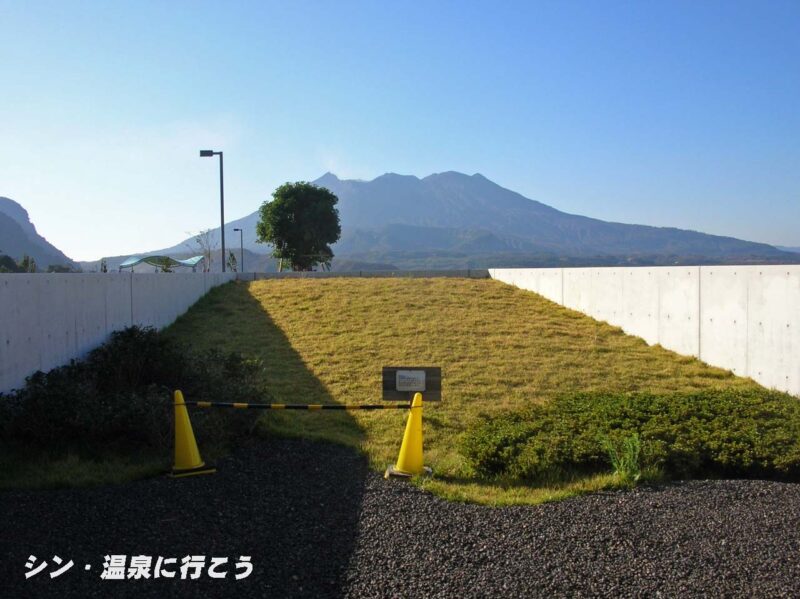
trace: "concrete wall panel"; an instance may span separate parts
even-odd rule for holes
[[[789,390],[800,396],[800,266],[763,267],[756,267],[750,274],[748,289],[748,339],[747,358],[749,375],[767,386]]]
[[[107,335],[114,331],[119,330],[132,325],[132,285],[134,275],[132,273],[114,274],[108,273],[104,281],[105,305],[105,331]]]
[[[563,269],[543,269],[540,273],[538,283],[539,293],[557,303],[563,304]]]
[[[155,277],[160,276],[155,273],[150,274],[140,273],[132,275],[137,278],[132,283],[132,324],[139,326],[148,326],[161,327],[161,319],[158,315],[156,302],[160,299],[155,297],[155,293],[161,292],[160,303],[165,306],[170,302],[169,293],[170,281],[158,282]]]
[[[16,348],[11,345],[13,339],[11,335],[10,324],[5,322],[6,320],[11,321],[12,317],[11,313],[14,309],[15,305],[15,299],[13,293],[13,287],[8,279],[0,278],[0,314],[7,313],[8,317],[2,316],[3,325],[0,329],[0,381],[11,380],[18,366],[13,362]]]
[[[68,278],[71,275],[63,274],[64,283],[69,305],[77,305],[81,307],[73,312],[75,332],[75,351],[77,355],[83,355],[101,343],[107,337],[105,309],[106,311],[106,304],[105,283],[98,277],[90,275],[80,275],[80,287],[70,282]]]
[[[236,273],[110,274],[0,274],[0,392],[6,392],[23,384],[25,378],[37,370],[45,371],[81,357],[105,341],[112,332],[134,324],[162,328],[172,322],[211,288],[236,278]]]
[[[590,310],[593,311],[591,303],[593,284],[594,281],[591,275],[591,269],[576,268],[574,269],[563,269],[563,305],[588,314]]]
[[[590,269],[589,274],[592,280],[592,288],[588,308],[595,312],[594,317],[603,321],[616,324],[622,322],[623,306],[622,299],[623,295],[624,273],[622,268],[608,268],[606,269]]]
[[[708,363],[724,365],[740,376],[749,376],[747,360],[748,332],[748,289],[750,274],[739,266],[710,266],[702,268],[700,284],[700,344],[699,357]]]
[[[657,269],[660,301],[658,343],[665,347],[682,354],[697,356],[699,349],[699,267],[669,267]]]
[[[42,335],[42,327],[38,317],[41,294],[34,275],[19,274],[14,281],[6,280],[10,275],[0,275],[0,287],[3,291],[0,297],[0,314],[3,324],[0,328],[0,345],[4,346],[5,350],[0,367],[0,372],[5,376],[14,376],[19,370],[30,367],[34,370],[40,368],[41,355],[39,346]],[[61,345],[66,331],[61,331],[54,343]]]
[[[620,299],[621,315],[617,323],[626,333],[642,337],[648,343],[652,345],[659,343],[659,313],[660,307],[659,284],[659,275],[654,269],[648,268],[621,268],[623,276],[622,295]]]

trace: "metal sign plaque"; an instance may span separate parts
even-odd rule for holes
[[[396,391],[423,392],[426,390],[426,374],[424,370],[396,370]]]
[[[441,401],[441,367],[413,367],[401,366],[399,367],[383,367],[382,376],[383,399],[391,401],[410,401],[417,392],[422,393],[424,401]]]

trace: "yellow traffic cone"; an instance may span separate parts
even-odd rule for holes
[[[394,466],[389,466],[385,473],[385,478],[392,476],[408,477],[425,472],[432,471],[424,466],[423,453],[422,412],[423,401],[421,393],[416,393],[413,399],[397,462]]]
[[[177,389],[174,393],[175,437],[174,467],[170,476],[179,477],[200,474],[213,473],[216,469],[207,465],[201,459],[182,392]]]

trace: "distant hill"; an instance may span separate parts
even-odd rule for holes
[[[796,253],[800,253],[800,246],[792,247],[794,246],[775,246],[779,249],[786,252]]]
[[[78,265],[50,243],[36,231],[35,227],[31,222],[27,211],[18,203],[6,197],[0,197],[0,254],[5,254],[18,261],[25,255],[31,256],[36,262],[39,270],[44,271],[51,265],[67,266],[76,269]]]
[[[343,236],[333,247],[336,257],[334,264],[390,265],[401,268],[475,268],[493,266],[558,266],[640,264],[800,263],[800,255],[783,251],[770,245],[674,228],[615,223],[566,213],[502,187],[479,174],[469,176],[458,172],[444,172],[421,178],[389,173],[370,181],[342,180],[328,172],[313,183],[330,189],[337,197]],[[256,212],[226,224],[226,241],[229,249],[239,249],[239,234],[232,229],[242,227],[244,248],[256,254],[267,254],[271,249],[256,242],[255,226],[259,216]],[[157,253],[186,254],[193,241],[187,240]],[[215,229],[213,234],[219,244],[219,230]]]

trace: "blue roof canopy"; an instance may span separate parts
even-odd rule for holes
[[[130,257],[120,264],[119,269],[131,268],[139,264],[144,263],[158,267],[168,267],[179,266],[190,267],[194,268],[196,265],[204,260],[204,256],[201,255],[183,260],[173,258],[168,256],[156,255],[150,255],[141,257],[137,256]]]

